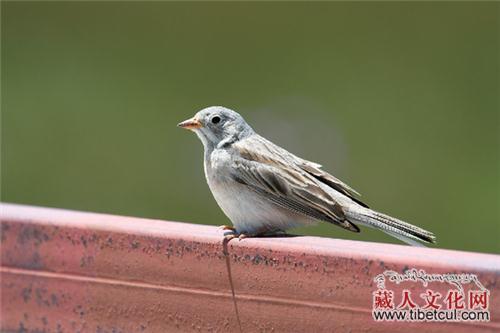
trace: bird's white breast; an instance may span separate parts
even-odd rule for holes
[[[312,220],[302,215],[281,207],[272,202],[267,198],[255,192],[247,186],[237,182],[231,177],[232,167],[232,160],[229,152],[223,149],[216,149],[210,155],[205,157],[205,173],[208,184],[217,203],[229,218],[238,232],[251,233],[259,233],[266,230],[284,230],[297,226],[312,223]]]

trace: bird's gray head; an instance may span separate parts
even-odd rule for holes
[[[216,147],[220,148],[224,146],[229,145],[253,134],[253,130],[237,112],[221,106],[214,106],[203,109],[196,113],[194,117],[178,124],[177,126],[194,131],[198,136],[206,149],[212,149]]]

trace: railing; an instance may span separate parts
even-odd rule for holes
[[[1,204],[1,332],[169,332],[174,331],[275,332],[392,331],[458,332],[495,331],[500,330],[500,256],[496,255],[312,237],[257,238],[224,242],[221,230],[217,227],[8,204]],[[373,319],[374,293],[378,288],[373,278],[387,270],[403,273],[413,268],[422,269],[429,273],[474,273],[489,293],[489,304],[490,322],[378,322]],[[418,282],[412,281],[396,284],[387,281],[386,286],[398,294],[404,289],[414,292],[414,299],[423,300],[418,296],[423,287]],[[434,282],[433,289],[444,295],[451,284]]]

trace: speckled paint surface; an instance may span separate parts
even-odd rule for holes
[[[234,240],[224,244],[222,231],[216,227],[6,204],[1,204],[1,332],[240,332],[303,332],[362,331],[366,332],[409,331],[441,332],[451,330],[455,332],[496,331],[500,330],[500,256],[495,255],[310,237],[289,237]],[[491,294],[490,307],[492,321],[488,323],[377,323],[372,320],[372,293],[375,289],[373,278],[387,269],[402,272],[410,268],[424,269],[430,273],[468,272],[476,274]],[[415,284],[403,283],[398,288],[413,289]]]

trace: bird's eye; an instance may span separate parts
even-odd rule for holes
[[[216,124],[220,122],[221,120],[222,119],[218,116],[215,116],[211,118],[211,122],[214,124]]]

